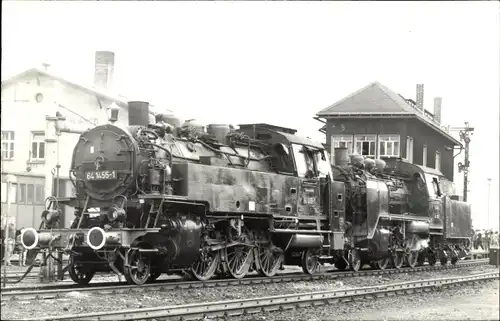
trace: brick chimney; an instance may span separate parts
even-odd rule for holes
[[[106,51],[96,51],[95,56],[95,66],[94,85],[96,89],[106,91],[110,91],[113,84],[114,64],[114,60],[115,56],[114,52]]]
[[[424,84],[417,84],[416,87],[416,107],[419,111],[423,112],[424,98]]]
[[[438,123],[440,124],[441,122],[441,109],[442,99],[441,97],[437,97],[435,98],[434,99],[434,120]]]

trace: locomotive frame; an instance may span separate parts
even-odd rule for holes
[[[425,168],[400,161],[383,172],[351,159],[351,164],[330,166],[328,155],[322,145],[296,135],[291,129],[263,124],[241,125],[239,131],[214,131],[209,135],[195,125],[184,126],[161,115],[157,124],[151,124],[147,119],[148,103],[129,102],[129,127],[122,128],[113,124],[100,125],[82,134],[73,154],[72,171],[77,189],[75,197],[57,199],[51,196],[48,208],[42,215],[44,222],[39,231],[28,229],[22,235],[23,246],[31,250],[46,248],[62,250],[70,254],[69,274],[76,283],[87,284],[96,272],[111,271],[124,276],[130,284],[141,284],[154,280],[164,273],[179,273],[204,281],[220,273],[242,279],[253,269],[266,276],[275,275],[283,264],[301,266],[304,273],[316,273],[320,264],[331,263],[340,269],[359,270],[364,263],[383,270],[391,263],[398,269],[405,261],[412,267],[428,258],[430,264],[451,256],[453,263],[467,252],[461,239],[450,242],[446,234],[446,215],[442,217],[444,205],[454,201],[441,198],[438,179]],[[390,202],[391,188],[396,192],[411,182],[416,174],[425,183],[430,176],[438,191],[435,197],[425,188],[426,203],[420,213],[391,214],[388,206],[404,206],[405,199]],[[57,229],[61,203],[75,208],[75,219],[70,229]],[[429,224],[433,212],[438,213],[435,224]],[[92,214],[89,208],[100,208],[98,214]]]

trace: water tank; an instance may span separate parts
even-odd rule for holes
[[[335,155],[334,159],[335,163],[335,165],[342,167],[348,166],[349,162],[348,149],[346,148],[335,148],[334,151]]]
[[[225,124],[209,124],[207,128],[207,133],[210,135],[214,136],[220,143],[225,144],[226,144],[226,137],[231,131],[231,129],[229,125]]]
[[[129,101],[128,104],[128,118],[130,127],[135,125],[147,127],[149,123],[149,103],[140,101]]]

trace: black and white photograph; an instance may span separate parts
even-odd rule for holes
[[[499,320],[500,210],[500,3],[496,1],[26,1],[3,0],[2,5],[1,74],[1,320],[202,320],[206,321],[351,320]]]

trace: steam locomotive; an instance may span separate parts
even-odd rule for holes
[[[338,269],[359,270],[364,263],[383,270],[390,264],[399,269],[405,262],[412,267],[427,260],[429,264],[454,262],[466,255],[470,240],[470,206],[444,195],[440,189],[439,172],[402,161],[385,162],[347,154],[346,150],[336,149],[335,164],[330,164],[330,157],[321,144],[296,135],[293,129],[263,124],[240,125],[238,131],[226,125],[209,125],[207,130],[194,122],[181,123],[173,116],[158,114],[153,122],[149,121],[149,104],[145,102],[129,102],[129,126],[122,127],[112,123],[98,126],[81,134],[73,153],[70,175],[77,194],[69,198],[48,197],[47,208],[42,214],[43,223],[38,231],[32,228],[26,229],[21,237],[23,246],[29,250],[47,249],[63,251],[69,254],[68,272],[74,282],[88,284],[96,272],[111,271],[124,276],[130,284],[142,284],[156,279],[163,273],[181,273],[203,282],[218,274],[240,279],[254,270],[265,276],[274,276],[283,264],[301,266],[305,273],[314,274],[323,263],[335,264]],[[75,218],[70,228],[59,228],[62,204],[75,208]]]

